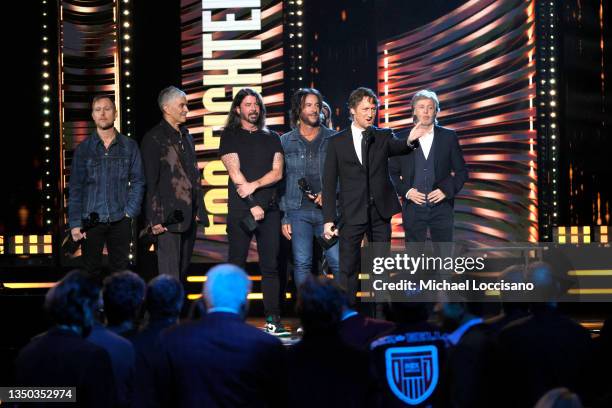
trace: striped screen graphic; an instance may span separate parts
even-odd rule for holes
[[[411,96],[421,89],[435,90],[440,99],[441,111],[438,117],[440,125],[456,130],[471,176],[455,201],[455,240],[475,244],[490,242],[538,242],[537,137],[535,129],[535,24],[534,1],[514,0],[472,0],[444,16],[413,31],[379,42],[378,47],[378,90],[381,100],[380,125],[398,130],[410,129],[412,123]],[[396,239],[402,238],[401,217],[394,218],[393,232]]]

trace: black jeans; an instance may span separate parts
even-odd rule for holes
[[[370,229],[367,223],[355,225],[346,224],[340,228],[339,235],[340,269],[338,282],[346,291],[349,304],[352,307],[356,305],[356,295],[359,288],[359,282],[358,277],[361,264],[361,242],[365,234],[368,235],[368,241],[374,243],[385,243],[390,247],[391,231],[390,219],[382,219],[376,209],[373,205],[370,210],[371,220],[372,224],[371,231],[372,236],[370,236]],[[385,252],[383,247],[381,251]]]
[[[132,218],[126,217],[118,221],[109,223],[101,223],[90,229],[86,233],[87,238],[83,241],[82,248],[82,257],[86,271],[98,275],[101,271],[103,250],[105,243],[107,248],[108,254],[109,268],[111,272],[120,271],[127,269],[129,262],[130,243],[132,239]]]
[[[166,274],[174,276],[182,282],[186,280],[186,273],[191,261],[197,231],[195,219],[191,224],[188,230],[181,232],[173,232],[167,231],[157,236],[157,246],[158,274]]]
[[[280,285],[277,258],[279,249],[280,231],[280,212],[276,210],[267,211],[263,220],[257,222],[258,226],[254,233],[248,233],[241,227],[240,222],[243,218],[251,214],[249,210],[235,210],[228,213],[227,229],[229,248],[228,262],[245,268],[251,240],[254,234],[256,239],[260,270],[262,277],[262,285],[264,308],[266,316],[280,316]]]

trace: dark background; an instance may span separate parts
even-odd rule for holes
[[[2,179],[3,196],[0,200],[0,234],[16,234],[27,231],[36,231],[42,229],[42,221],[40,216],[41,206],[39,183],[42,172],[41,164],[42,120],[42,106],[41,55],[42,41],[40,13],[32,12],[19,27],[12,28],[3,23],[3,62],[2,66],[3,76],[3,100],[4,122],[0,155],[0,172]],[[19,224],[18,209],[23,206],[27,207],[29,214],[23,226]],[[23,12],[12,5],[3,10],[6,15],[19,15]],[[33,8],[37,10],[41,3],[37,1]]]

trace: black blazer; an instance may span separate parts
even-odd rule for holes
[[[454,196],[460,191],[464,184],[468,179],[468,174],[462,152],[455,131],[436,125],[434,128],[434,138],[432,146],[435,156],[435,176],[434,189],[438,188],[443,191],[451,205],[454,205]],[[409,156],[393,158],[389,161],[389,168],[391,179],[398,195],[404,198],[409,189],[413,187],[415,172],[414,168],[415,164],[414,154]],[[454,171],[454,176],[450,173]]]
[[[159,360],[154,362],[157,384],[155,388],[159,395],[160,405],[171,407],[286,407],[285,395],[286,387],[285,354],[281,342],[275,337],[245,323],[238,315],[222,312],[214,312],[206,315],[202,320],[179,325],[163,333],[160,342]]]
[[[589,402],[595,382],[593,366],[594,350],[589,332],[576,322],[554,310],[537,310],[533,315],[514,322],[502,329],[498,337],[498,360],[499,374],[495,378],[501,388],[499,395],[506,395],[500,407],[533,406],[544,393],[556,387],[566,387],[579,395],[586,406],[592,406]]]
[[[30,343],[21,350],[16,361],[16,386],[63,387],[71,386],[76,388],[77,404],[66,404],[78,407],[113,407],[117,401],[114,386],[114,377],[110,357],[104,349],[82,338],[73,332],[57,328],[53,328],[46,332],[32,339]]]
[[[347,224],[355,225],[367,223],[367,204],[366,167],[360,163],[353,144],[351,128],[350,127],[329,138],[327,154],[324,168],[323,187],[323,213],[325,222],[334,222],[336,215],[336,205],[335,200],[326,199],[326,197],[336,197],[336,190],[339,180],[339,206],[343,222]],[[402,210],[400,206],[389,178],[388,159],[392,156],[407,154],[413,151],[418,145],[418,141],[411,146],[407,145],[406,140],[396,139],[391,129],[377,129],[369,150],[368,159],[370,178],[370,193],[374,200],[375,205],[382,218],[388,219]]]
[[[360,314],[356,314],[341,321],[339,327],[339,333],[344,343],[356,349],[360,350],[367,351],[371,342],[377,338],[391,331],[395,328],[395,324],[389,321],[366,317]]]
[[[185,153],[181,156],[179,135],[166,120],[162,119],[160,123],[146,133],[141,144],[141,150],[145,173],[146,183],[145,208],[146,222],[154,225],[163,223],[174,210],[182,210],[184,221],[167,227],[170,232],[183,232],[188,230],[198,214],[201,224],[208,226],[208,218],[205,213],[201,183],[201,173],[197,166],[197,159],[192,137],[186,127],[181,127],[181,133],[185,138],[182,144]]]
[[[343,343],[338,333],[322,333],[309,336],[306,332],[304,338],[287,351],[289,369],[287,373],[288,383],[288,402],[286,407],[299,408],[328,408],[332,407],[355,408],[373,407],[374,388],[369,371],[369,357],[367,352],[354,349]]]
[[[133,393],[135,362],[135,356],[134,349],[130,341],[115,333],[109,330],[100,323],[96,322],[92,331],[87,338],[88,341],[104,349],[110,357],[114,375],[115,385],[118,400],[117,407],[126,407],[131,406]]]
[[[154,364],[159,353],[159,341],[163,331],[171,327],[176,324],[176,319],[165,319],[155,320],[150,321],[141,331],[129,338],[133,345],[136,356],[135,365],[134,390],[132,404],[132,408],[138,408],[142,407],[153,408],[159,406],[156,395],[155,386]]]

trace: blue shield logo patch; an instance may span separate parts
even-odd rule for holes
[[[410,405],[416,405],[421,403],[431,396],[437,385],[439,376],[438,351],[436,347],[432,345],[425,345],[421,346],[401,347],[395,347],[387,349],[385,353],[386,375],[389,386],[391,390],[397,398]]]

